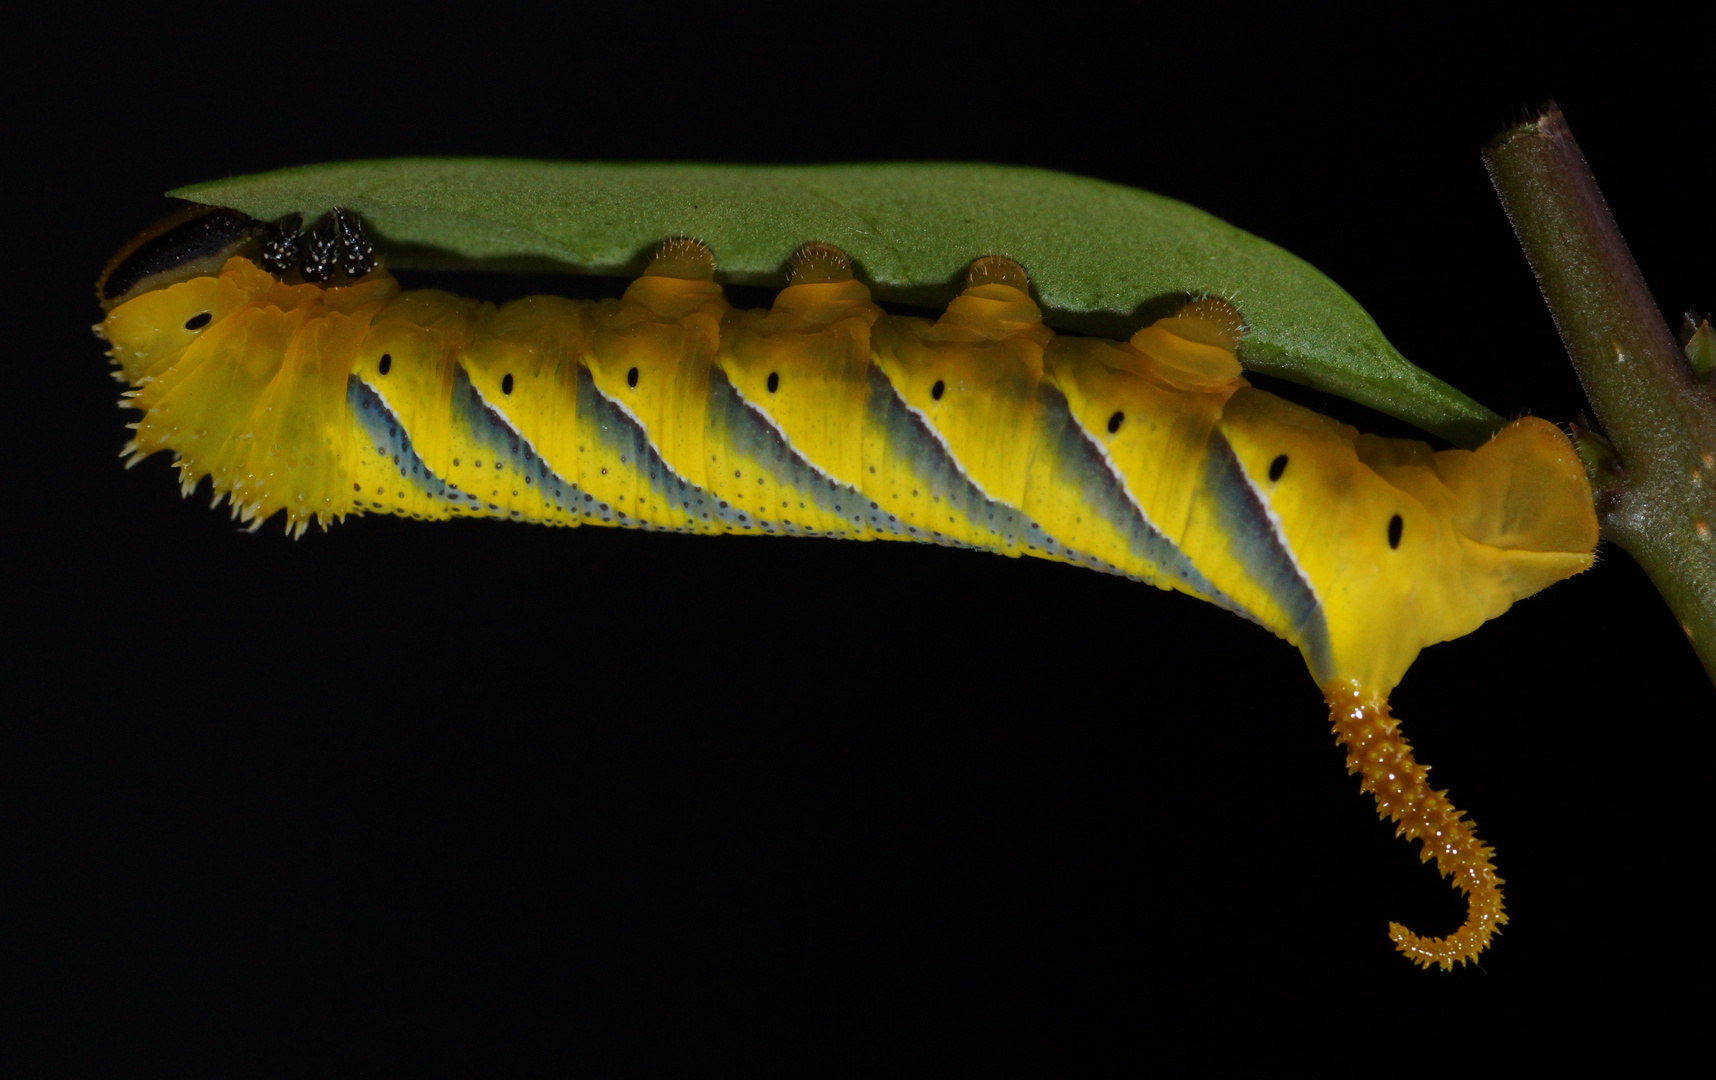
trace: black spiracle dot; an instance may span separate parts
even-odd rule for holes
[[[1391,516],[1388,526],[1388,538],[1391,549],[1398,549],[1402,538],[1403,530],[1403,520],[1400,514]]]
[[[778,390],[779,384],[779,378],[778,373],[771,372],[767,379],[767,391],[772,394]]]
[[[1124,422],[1125,417],[1123,412],[1117,411],[1110,417],[1107,425],[1107,429],[1110,434],[1116,434]]]
[[[945,391],[945,384],[942,380],[938,380],[932,385],[931,392],[932,399],[940,401]]]
[[[1289,460],[1287,455],[1281,454],[1272,460],[1268,473],[1271,482],[1279,481],[1285,471]]]
[[[192,331],[199,330],[209,324],[213,315],[209,312],[203,312],[190,317],[184,324],[185,328]]]
[[[503,395],[511,395],[514,384],[514,378],[512,374],[508,373],[503,378],[501,385]]]
[[[637,386],[639,378],[639,371],[637,367],[633,367],[628,370],[626,379],[628,387],[634,388]]]
[[[380,358],[378,364],[378,370],[380,374],[384,376],[389,373],[391,366],[391,355],[384,353]]]

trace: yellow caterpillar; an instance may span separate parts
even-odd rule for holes
[[[922,541],[1070,562],[1189,593],[1260,623],[1299,648],[1330,705],[1336,736],[1379,806],[1468,897],[1468,920],[1450,937],[1429,940],[1393,924],[1396,945],[1417,963],[1447,967],[1476,957],[1506,917],[1490,851],[1415,763],[1386,700],[1422,647],[1468,633],[1521,598],[1591,565],[1598,532],[1590,490],[1574,449],[1551,423],[1525,417],[1473,452],[1369,436],[1246,384],[1234,350],[1245,330],[1238,311],[1220,299],[1198,300],[1121,342],[1057,335],[1044,325],[1022,268],[1002,256],[977,259],[963,292],[937,321],[884,314],[836,247],[810,243],[792,258],[789,283],[767,311],[730,308],[708,249],[693,240],[668,241],[622,299],[587,302],[538,295],[497,307],[432,290],[404,292],[374,261],[354,219],[336,212],[312,238],[219,210],[168,222],[119,253],[97,286],[108,314],[98,327],[142,416],[124,452],[130,461],[172,450],[187,494],[205,477],[252,527],[283,510],[289,533],[370,510],[438,520],[461,515],[711,533],[763,533]]]

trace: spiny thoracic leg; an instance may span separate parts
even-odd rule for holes
[[[1476,959],[1507,919],[1490,847],[1476,838],[1471,822],[1448,802],[1446,794],[1429,788],[1426,767],[1415,762],[1410,746],[1400,734],[1398,721],[1391,717],[1386,700],[1348,681],[1329,684],[1325,689],[1337,742],[1348,751],[1348,771],[1361,775],[1361,789],[1374,795],[1380,815],[1398,823],[1397,835],[1423,840],[1422,861],[1434,857],[1441,875],[1454,877],[1453,883],[1467,898],[1468,913],[1464,925],[1446,938],[1422,938],[1399,923],[1390,923],[1390,937],[1410,960],[1427,967],[1434,963],[1446,970]]]
[[[332,208],[311,233],[299,269],[305,281],[321,283],[329,282],[340,272],[355,281],[378,265],[373,246],[368,239],[361,218],[341,207]]]

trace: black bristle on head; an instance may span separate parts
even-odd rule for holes
[[[321,220],[309,236],[300,270],[306,281],[319,283],[328,281],[340,267],[340,226],[334,214],[329,214]]]
[[[261,259],[264,268],[277,277],[296,267],[303,255],[302,215],[291,214],[267,226],[261,235]]]

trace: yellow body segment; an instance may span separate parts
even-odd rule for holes
[[[1038,387],[1044,371],[1043,348],[1053,335],[1042,325],[1040,311],[1024,292],[1005,285],[982,285],[984,293],[1007,292],[1001,299],[964,296],[934,325],[919,319],[891,319],[880,328],[874,351],[874,363],[907,407],[919,415],[949,451],[971,482],[989,498],[1013,507],[1024,507],[1032,443],[1017,436],[1034,430]],[[977,315],[996,315],[985,334]]]
[[[719,368],[740,400],[766,413],[785,446],[816,466],[809,483],[860,485],[864,472],[863,418],[868,404],[872,325],[883,315],[861,283],[848,281],[791,284],[778,295],[771,310],[734,312],[723,327]],[[784,523],[812,533],[842,535],[854,527],[851,514],[824,505],[799,484],[788,484],[773,494]],[[737,492],[738,486],[727,486],[718,461],[711,483],[714,490]],[[710,416],[710,429],[722,443],[725,423]],[[758,512],[768,509],[759,491]]]
[[[562,298],[542,296],[484,311],[479,333],[467,340],[456,360],[464,378],[452,373],[451,393],[466,395],[467,416],[478,401],[501,411],[503,428],[490,421],[479,424],[448,422],[450,460],[446,474],[467,497],[473,493],[485,508],[491,503],[529,521],[552,520],[558,503],[538,469],[507,469],[512,453],[500,454],[498,442],[514,432],[553,470],[559,462],[571,465],[574,476],[577,457],[576,375],[587,345],[577,306]]]
[[[1572,447],[1554,426],[1527,417],[1473,453],[1369,436],[1246,384],[1234,353],[1244,325],[1224,301],[1201,300],[1119,342],[1057,336],[1045,324],[1018,265],[995,257],[974,264],[969,286],[937,321],[884,314],[835,248],[807,246],[770,311],[732,310],[701,244],[674,241],[617,302],[532,297],[498,307],[431,290],[404,292],[381,270],[346,285],[287,284],[235,255],[220,270],[118,301],[99,328],[141,415],[128,456],[173,451],[187,493],[204,477],[253,525],[284,509],[289,531],[371,510],[428,518],[463,516],[705,532],[809,534],[935,542],[1070,562],[1184,591],[1260,623],[1298,647],[1329,701],[1352,767],[1409,835],[1458,836],[1433,852],[1472,899],[1469,926],[1447,940],[1395,935],[1409,956],[1442,966],[1474,956],[1505,917],[1487,848],[1425,782],[1388,717],[1386,698],[1423,646],[1467,633],[1520,598],[1591,565],[1597,532],[1590,490]]]
[[[1168,541],[1183,550],[1194,529],[1208,443],[1231,387],[1222,392],[1187,392],[1169,387],[1158,375],[1154,361],[1097,339],[1066,338],[1055,341],[1049,355],[1048,380],[1064,399],[1064,409],[1078,430],[1119,479],[1125,500]],[[1088,512],[1078,508],[1080,486],[1047,475],[1035,486],[1071,505],[1066,509],[1042,515],[1057,522],[1071,516],[1074,529],[1100,533],[1100,539],[1084,542],[1110,560],[1124,560],[1130,538],[1112,517],[1094,524],[1083,521]],[[1246,577],[1235,568],[1226,577],[1229,594],[1249,612],[1268,610],[1267,598],[1255,589],[1242,587]],[[1208,600],[1212,597],[1164,574],[1144,577],[1162,588],[1182,588]],[[1227,559],[1221,546],[1199,554],[1219,563]],[[1161,469],[1157,463],[1171,460],[1182,464],[1178,469]],[[1247,602],[1240,594],[1257,593],[1256,602]],[[1041,462],[1058,459],[1039,453]]]

